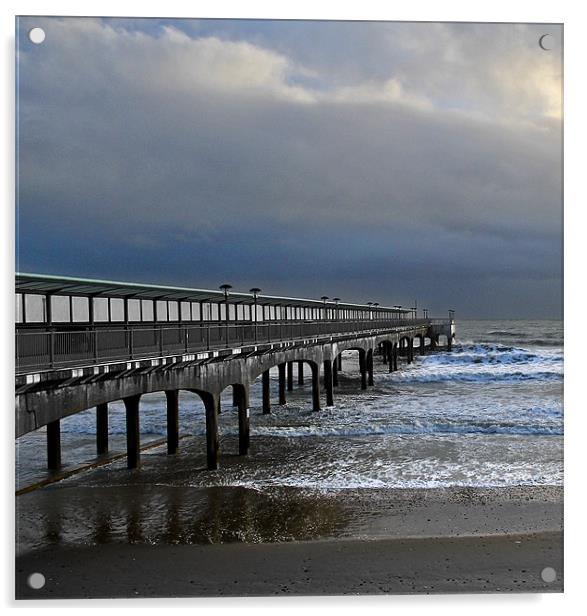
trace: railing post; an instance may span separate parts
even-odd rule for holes
[[[53,368],[54,366],[55,345],[54,340],[54,335],[55,333],[52,329],[50,332],[49,357],[50,359],[50,367]]]

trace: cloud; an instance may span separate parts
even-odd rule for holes
[[[94,250],[101,243],[137,272],[158,254],[183,246],[191,262],[173,261],[174,275],[194,284],[211,270],[210,258],[198,260],[198,251],[218,249],[218,264],[244,280],[255,270],[278,285],[276,270],[257,259],[260,253],[280,264],[286,281],[313,263],[322,263],[327,274],[351,278],[357,294],[396,262],[408,275],[413,269],[401,253],[421,243],[413,258],[431,270],[458,271],[472,279],[496,275],[495,265],[510,279],[532,266],[533,275],[551,277],[553,268],[559,272],[560,232],[560,77],[556,54],[539,56],[533,46],[537,30],[530,26],[460,26],[441,24],[260,24],[201,22],[191,30],[182,22],[165,21],[143,27],[113,20],[49,18],[42,23],[48,34],[44,46],[34,47],[21,37],[19,49],[19,211],[21,258],[29,269],[44,270],[44,260],[59,272],[75,257],[64,246],[70,237],[81,237],[94,248],[75,243],[80,262],[104,259],[104,269],[111,268],[111,258]],[[302,32],[320,33],[309,40],[299,38]],[[337,254],[350,249],[352,262]]]

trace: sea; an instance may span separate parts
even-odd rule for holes
[[[35,538],[39,523],[53,519],[58,526],[74,513],[75,493],[80,498],[75,514],[80,530],[77,536],[98,536],[99,520],[86,527],[85,514],[100,509],[108,512],[108,532],[128,538],[133,526],[131,509],[140,502],[141,529],[169,521],[169,511],[179,499],[195,541],[224,540],[230,517],[236,515],[230,541],[245,533],[245,541],[320,535],[315,508],[307,503],[325,496],[359,501],[366,492],[385,494],[391,489],[500,488],[523,486],[563,486],[563,327],[561,321],[495,320],[457,320],[454,349],[415,355],[412,365],[400,358],[399,372],[390,373],[380,356],[374,358],[374,386],[362,392],[357,352],[345,352],[333,406],[314,412],[311,405],[310,371],[306,372],[304,385],[298,385],[296,365],[293,391],[287,391],[287,405],[277,405],[277,370],[271,372],[272,413],[263,415],[260,379],[252,385],[250,400],[251,454],[238,456],[238,420],[229,389],[223,394],[219,419],[220,441],[220,469],[206,471],[205,420],[203,404],[195,394],[180,392],[180,452],[168,457],[164,444],[157,445],[165,436],[165,395],[152,393],[141,398],[141,443],[156,445],[142,453],[142,469],[128,472],[123,458],[99,468],[83,471],[70,478],[18,498],[23,544],[34,545],[52,535],[50,530]],[[62,421],[62,458],[66,469],[95,459],[95,410],[90,409]],[[16,484],[18,489],[46,477],[44,429],[17,440]],[[123,403],[110,403],[110,451],[125,452],[125,419]],[[258,520],[265,516],[271,520],[260,527],[250,520],[243,531],[243,510]],[[281,518],[300,522],[298,530],[279,526]],[[125,523],[118,524],[116,511],[124,511]],[[278,504],[290,499],[287,513]],[[258,535],[249,537],[251,523]],[[329,523],[340,524],[338,513]],[[322,498],[321,512],[329,511]]]
[[[297,385],[297,365],[294,376],[294,390],[287,393],[287,405],[277,405],[277,369],[271,372],[273,405],[271,415],[262,415],[260,378],[252,387],[250,401],[251,427],[251,454],[244,463],[221,464],[221,470],[184,479],[195,485],[290,486],[319,488],[485,486],[520,485],[562,485],[563,476],[563,330],[561,321],[457,321],[456,341],[451,352],[443,351],[416,356],[411,366],[400,359],[400,372],[389,373],[381,358],[375,357],[375,385],[362,392],[357,353],[345,351],[334,406],[312,412],[309,368],[303,386]],[[95,411],[91,409],[62,421],[62,457],[65,465],[79,464],[94,457]],[[205,455],[205,419],[203,405],[195,394],[180,392],[180,419],[181,447],[189,446]],[[17,440],[17,484],[21,487],[44,476],[44,430]],[[144,395],[141,401],[141,426],[143,444],[165,437],[165,397],[163,393]],[[220,419],[221,457],[227,444],[229,455],[238,435],[237,413],[229,390],[225,391]],[[124,451],[125,419],[123,404],[110,403],[110,428],[111,449]]]

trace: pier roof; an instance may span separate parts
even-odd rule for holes
[[[15,292],[96,297],[116,297],[145,299],[208,302],[223,302],[225,298],[223,291],[140,283],[81,278],[29,273],[15,273]],[[259,293],[257,301],[259,305],[322,307],[324,302],[318,299],[297,298],[267,295]],[[252,293],[237,292],[231,290],[228,296],[228,304],[253,304],[255,300]],[[366,309],[368,305],[338,301],[338,307],[348,309]],[[381,311],[401,313],[410,313],[409,309],[381,306],[377,306],[377,310]],[[334,301],[325,301],[330,308],[336,305]]]

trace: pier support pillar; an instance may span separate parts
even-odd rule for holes
[[[270,389],[270,378],[269,369],[262,373],[262,401],[263,413],[267,414],[271,412]]]
[[[408,363],[412,363],[414,358],[414,353],[413,338],[409,338],[408,341],[408,346],[407,353]]]
[[[287,390],[292,392],[293,388],[293,361],[292,363],[291,361],[287,363]]]
[[[320,381],[319,377],[320,375],[319,364],[311,363],[312,379],[312,399],[313,411],[320,411]]]
[[[397,342],[393,347],[392,355],[393,361],[393,371],[398,371],[398,347]]]
[[[232,387],[232,406],[234,407],[238,407],[238,400],[239,396],[236,389],[234,385]]]
[[[126,429],[127,451],[127,468],[132,469],[140,467],[140,434],[139,407],[140,395],[135,395],[123,399],[125,405],[126,415]]]
[[[361,389],[366,391],[367,387],[367,377],[366,358],[366,354],[361,353],[359,359],[359,364],[361,376]]]
[[[447,338],[447,349],[448,351],[452,351],[452,339],[451,335],[448,335]]]
[[[179,442],[179,390],[166,390],[165,392],[167,403],[167,453],[171,455],[177,453]]]
[[[380,346],[381,356],[382,354],[382,360],[383,364],[387,365],[388,363],[388,345],[386,342],[382,342]]]
[[[338,370],[341,371],[342,371],[342,351],[338,356]]]
[[[207,466],[208,470],[216,470],[219,466],[219,447],[218,424],[218,408],[220,405],[220,397],[211,394],[207,394],[201,397],[205,405],[206,421],[206,434],[207,456]]]
[[[47,424],[46,428],[47,448],[47,466],[50,471],[58,470],[61,466],[61,444],[60,419]]]
[[[239,425],[239,455],[247,455],[249,451],[250,441],[250,432],[249,393],[247,388],[239,386],[237,396],[238,415]]]
[[[324,366],[324,382],[326,393],[326,406],[334,406],[333,393],[333,362],[330,360],[326,360],[323,362]]]
[[[298,361],[298,385],[302,386],[304,383],[304,362],[302,361]]]
[[[278,364],[279,384],[279,405],[286,405],[286,363]]]
[[[100,456],[106,454],[109,448],[108,420],[108,403],[98,404],[96,408],[96,447],[97,455]]]
[[[369,386],[373,386],[374,384],[373,365],[373,351],[371,350],[367,352],[366,362],[367,361],[368,384]]]
[[[335,359],[332,363],[333,387],[338,387],[339,383],[338,376],[338,358],[335,358]]]

